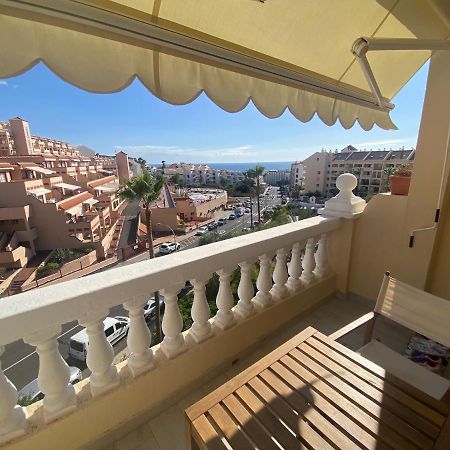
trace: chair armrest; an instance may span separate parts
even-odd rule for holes
[[[375,319],[375,312],[369,312],[347,325],[333,333],[329,335],[329,339],[336,340],[346,335],[352,331],[360,327],[369,321]]]

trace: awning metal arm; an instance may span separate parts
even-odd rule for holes
[[[352,44],[352,53],[356,56],[359,63],[374,96],[377,100],[379,106],[383,106],[383,97],[372,70],[366,56],[368,51],[380,51],[405,50],[409,51],[414,50],[428,50],[432,51],[439,50],[450,50],[450,41],[446,40],[435,40],[400,38],[378,38],[360,37]]]

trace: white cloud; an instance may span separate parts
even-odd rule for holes
[[[362,147],[362,146],[371,147],[377,147],[385,145],[408,145],[412,143],[413,142],[415,142],[416,138],[408,137],[410,138],[401,138],[397,139],[383,140],[368,142],[359,143],[355,144],[355,146]]]
[[[8,86],[8,82],[3,80],[0,80],[0,86]]]

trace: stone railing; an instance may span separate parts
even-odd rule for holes
[[[57,339],[61,331],[61,325],[76,320],[85,327],[89,340],[86,363],[91,373],[89,383],[90,396],[95,397],[118,388],[122,381],[113,362],[113,347],[107,342],[102,323],[111,308],[122,303],[129,315],[130,325],[127,341],[129,356],[126,363],[133,378],[148,371],[157,371],[161,360],[154,357],[150,332],[144,318],[144,306],[154,291],[160,291],[165,297],[165,311],[162,323],[164,338],[158,349],[166,360],[173,360],[227,330],[239,327],[239,323],[264,314],[267,309],[329,279],[332,272],[328,255],[329,239],[332,233],[339,233],[343,221],[338,217],[317,217],[312,218],[166,256],[114,269],[85,278],[16,295],[3,302],[0,311],[0,358],[6,345],[20,339],[36,348],[39,359],[39,387],[43,394],[43,417],[46,424],[73,411],[81,401],[69,381],[69,367],[59,352]],[[0,444],[27,432],[32,427],[24,409],[17,405],[18,397],[17,389],[3,373],[0,365]],[[194,292],[191,314],[193,325],[183,334],[183,322],[178,305],[178,294],[185,284],[189,280]],[[217,314],[212,318],[206,295],[206,285],[214,272],[219,275],[219,287],[216,298]],[[239,299],[235,307],[230,283],[232,274],[236,267],[240,268]],[[251,270],[256,261],[260,264],[255,293],[251,277]],[[345,195],[332,203],[334,216],[345,201]],[[330,240],[341,242],[340,237]]]

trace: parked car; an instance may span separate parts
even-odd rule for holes
[[[159,248],[159,253],[164,254],[169,254],[176,251],[180,249],[181,245],[177,242],[167,242],[162,244],[161,244]]]
[[[156,312],[156,305],[155,298],[153,295],[144,307],[144,318],[146,319],[150,318],[154,316]],[[165,306],[164,300],[164,296],[160,294],[160,309],[163,310]]]
[[[198,229],[196,233],[196,236],[201,236],[205,234],[208,230],[208,227],[207,226],[203,226],[199,228]]]
[[[226,218],[220,218],[217,223],[218,223],[218,226],[223,226],[226,222],[227,221]]]
[[[236,215],[234,214],[230,214],[228,218],[228,220],[234,220],[236,219]]]
[[[35,379],[29,383],[18,392],[19,402],[26,400],[27,404],[40,400],[44,397],[44,395],[39,388],[38,383],[38,379]],[[77,383],[82,380],[82,373],[80,369],[76,367],[69,366],[70,374],[69,382],[73,385]]]
[[[209,231],[210,231],[214,230],[217,226],[218,225],[214,222],[212,222],[208,224],[207,227]]]
[[[129,326],[129,317],[118,316],[116,317],[107,317],[104,321],[104,331],[108,341],[112,346],[128,334]],[[69,345],[69,354],[76,359],[83,361],[86,359],[88,342],[88,336],[85,328],[84,328],[70,338]]]

